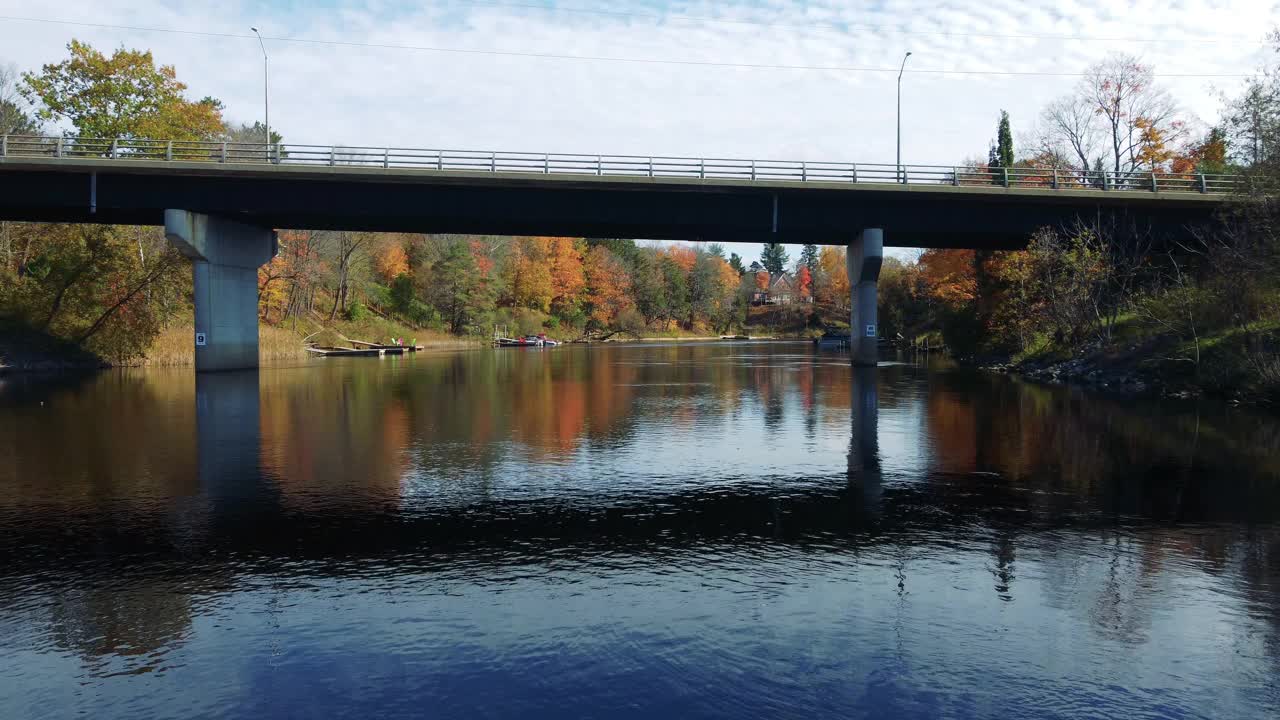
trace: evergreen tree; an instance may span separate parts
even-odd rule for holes
[[[747,271],[742,262],[742,258],[736,253],[731,253],[729,261],[730,266],[740,277]]]
[[[819,266],[819,255],[818,246],[814,244],[805,244],[802,249],[802,253],[799,260],[799,265],[808,268],[811,277],[816,277]]]
[[[782,243],[765,243],[761,258],[761,263],[763,267],[773,275],[779,274],[784,271],[789,260],[789,257]]]
[[[1014,164],[1014,147],[1009,115],[1006,111],[1002,110],[997,133],[997,141],[995,150],[999,168],[1012,168]]]
[[[492,309],[494,301],[493,293],[488,284],[482,281],[474,259],[465,242],[458,241],[450,244],[446,250],[444,256],[435,263],[432,269],[432,296],[433,303],[452,332],[461,333],[481,315]]]
[[[990,147],[988,164],[989,170],[993,173],[992,178],[993,184],[1004,185],[1004,174],[1002,170],[1012,168],[1014,164],[1014,154],[1012,132],[1008,113],[1002,109],[997,129],[997,139]]]

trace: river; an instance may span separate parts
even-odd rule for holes
[[[190,370],[113,371],[85,378],[0,380],[0,717],[154,717],[763,718],[868,717],[930,718],[1271,717],[1280,705],[1280,421],[1262,414],[1204,404],[1133,401],[953,369],[886,361],[878,369],[850,370],[846,355],[817,353],[809,344],[725,342],[465,351],[379,359],[332,359],[196,378]]]

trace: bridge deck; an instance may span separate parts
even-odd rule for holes
[[[1082,173],[1034,169],[989,170],[984,168],[538,154],[231,144],[103,141],[5,138],[0,156],[0,219],[160,224],[166,207],[226,215],[270,227],[504,234],[542,234],[731,241],[773,241],[842,244],[864,227],[884,227],[888,245],[935,247],[1015,247],[1038,226],[1069,224],[1100,212],[1121,213],[1158,231],[1179,232],[1208,218],[1241,184],[1235,177],[1149,173]]]

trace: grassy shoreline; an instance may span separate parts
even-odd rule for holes
[[[143,356],[122,361],[103,358],[71,342],[12,323],[0,324],[0,374],[73,372],[126,367],[181,367],[194,365],[193,325],[174,325],[160,332],[149,345]],[[341,322],[315,330],[302,323],[296,328],[259,324],[259,360],[265,363],[307,359],[312,355],[305,350],[305,340],[310,339],[321,344],[345,345],[348,338],[373,342],[389,342],[392,337],[404,338],[430,350],[458,349],[482,346],[482,342],[475,338],[463,338],[431,331],[416,331],[383,321],[376,323],[359,323]]]

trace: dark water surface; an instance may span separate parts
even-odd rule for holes
[[[53,383],[8,379],[0,387],[0,718],[87,717],[798,718],[831,717],[1257,718],[1280,717],[1280,422],[1266,416],[1202,405],[1141,403],[967,373],[893,364],[854,373],[840,355],[819,356],[806,344],[703,344],[481,351],[402,358],[340,360],[197,378],[188,370],[115,373]]]

